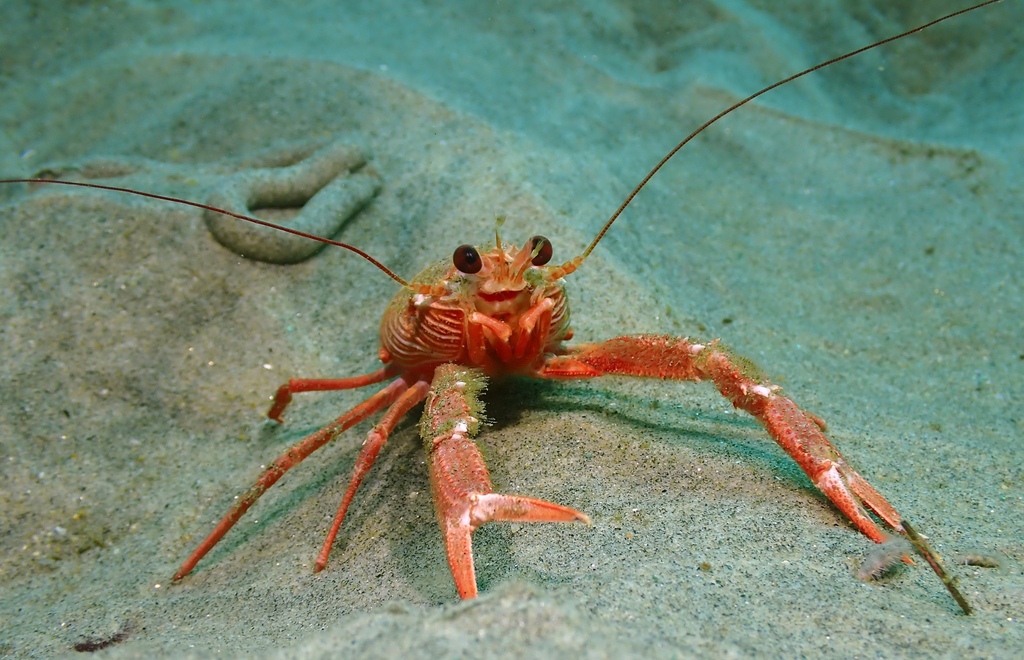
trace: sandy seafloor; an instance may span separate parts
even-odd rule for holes
[[[919,563],[875,585],[855,580],[851,569],[870,546],[750,418],[735,413],[710,386],[610,379],[578,384],[506,382],[488,392],[492,425],[480,439],[498,489],[554,500],[588,512],[594,525],[490,525],[474,535],[481,598],[458,603],[433,515],[421,445],[412,418],[395,433],[357,498],[325,572],[310,570],[368,425],[364,423],[287,475],[184,582],[171,586],[168,577],[236,497],[281,450],[362,399],[361,392],[301,396],[280,429],[262,421],[268,396],[289,376],[343,376],[375,369],[378,320],[396,285],[366,263],[338,249],[288,268],[244,261],[214,242],[192,208],[67,189],[0,188],[0,339],[0,656],[41,657],[72,653],[74,643],[124,634],[108,656],[573,656],[1009,657],[1024,650],[1024,379],[1023,44],[1024,2],[1009,0],[782,89],[713,127],[679,155],[630,208],[570,284],[577,338],[587,340],[643,331],[721,338],[757,363],[799,403],[830,421],[831,437],[854,465],[933,541],[977,612],[965,618],[931,571]],[[408,276],[463,242],[489,243],[499,214],[512,243],[545,233],[562,260],[580,251],[643,173],[685,133],[735,99],[798,69],[967,4],[963,2],[464,2],[5,2],[0,10],[0,171],[19,176],[99,157],[142,157],[163,163],[106,182],[202,200],[224,170],[272,149],[345,135],[372,148],[384,189],[339,235]],[[1001,557],[1000,570],[951,565],[969,551]]]

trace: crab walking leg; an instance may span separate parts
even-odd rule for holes
[[[333,440],[344,431],[394,402],[410,387],[401,377],[322,429],[298,442],[278,457],[260,476],[249,490],[245,492],[214,529],[192,553],[173,576],[174,581],[182,580],[197,564],[221,539],[256,501],[265,492],[286,472],[319,448]]]
[[[279,423],[284,423],[281,415],[292,400],[292,395],[296,393],[315,391],[331,391],[360,388],[364,386],[381,382],[397,375],[399,370],[395,365],[389,365],[371,373],[342,379],[291,379],[286,383],[280,386],[275,395],[274,402],[268,412],[267,417]]]
[[[424,400],[429,389],[429,381],[420,378],[393,403],[379,423],[369,432],[353,469],[353,474],[315,564],[314,573],[324,569],[327,563],[331,548],[346,514],[350,504],[363,479],[372,467],[380,451],[397,424],[411,409]]]
[[[533,498],[495,493],[481,454],[471,438],[477,433],[484,411],[478,396],[487,383],[482,371],[446,363],[436,370],[421,422],[421,433],[428,456],[430,480],[439,522],[444,536],[447,555],[457,591],[462,599],[476,598],[477,590],[471,540],[471,533],[488,521],[533,522],[560,522],[581,521],[589,524],[589,517],[571,508]]]
[[[764,378],[750,362],[733,354],[716,340],[706,344],[669,336],[639,335],[621,337],[602,342],[574,347],[567,355],[549,359],[542,369],[541,376],[549,378],[590,377],[609,374],[695,381],[710,380],[733,405],[750,413],[764,425],[771,436],[800,466],[816,485],[866,536],[879,543],[888,538],[864,508],[872,510],[895,531],[902,533],[901,519],[895,509],[849,465],[823,433],[821,420],[804,412]]]

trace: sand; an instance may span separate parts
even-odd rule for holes
[[[1021,208],[1024,6],[1009,0],[781,89],[715,126],[669,163],[569,282],[577,339],[590,340],[643,331],[720,338],[757,363],[799,403],[829,421],[831,436],[850,461],[920,529],[949,563],[969,551],[1000,557],[1003,568],[951,567],[976,614],[964,617],[927,566],[908,567],[874,585],[851,574],[870,546],[751,419],[732,410],[710,386],[610,379],[568,384],[513,381],[493,385],[486,398],[493,424],[480,439],[497,487],[585,510],[594,525],[491,525],[474,535],[481,598],[458,603],[435,522],[414,418],[396,431],[358,496],[324,573],[311,567],[368,425],[357,427],[285,477],[186,580],[173,586],[168,578],[211,526],[277,453],[361,400],[360,392],[302,395],[280,428],[263,421],[269,394],[289,376],[345,376],[376,368],[377,322],[396,285],[367,263],[338,249],[290,267],[244,261],[213,241],[196,210],[131,197],[53,188],[0,187],[0,303],[3,367],[0,382],[0,656],[51,658],[86,640],[119,638],[109,656],[584,656],[914,656],[1009,657],[1024,647],[1024,474],[1021,469],[1024,386],[1024,217]],[[117,3],[5,3],[0,12],[0,175],[17,176],[112,156],[137,165],[132,174],[103,181],[201,201],[222,176],[273,150],[346,136],[370,149],[384,183],[380,194],[339,235],[409,277],[464,242],[489,243],[499,214],[512,243],[542,232],[562,260],[581,251],[633,185],[683,135],[734,100],[791,72],[965,5],[961,2],[617,3],[300,3]]]

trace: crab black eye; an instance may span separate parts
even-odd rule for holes
[[[461,272],[465,274],[473,274],[479,272],[482,266],[482,260],[477,250],[472,245],[460,245],[454,252],[452,260],[455,267]]]
[[[530,239],[531,252],[536,251],[535,255],[531,261],[533,265],[538,266],[547,264],[551,260],[553,253],[553,247],[550,241],[545,237],[538,235]]]

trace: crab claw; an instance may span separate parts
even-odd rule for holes
[[[477,594],[471,535],[479,526],[491,521],[529,522],[591,522],[585,514],[564,506],[528,497],[495,493],[481,453],[472,439],[479,426],[483,408],[477,395],[486,386],[486,379],[480,371],[452,365],[443,365],[436,370],[424,412],[421,431],[427,450],[431,485],[438,517],[444,537],[448,559],[458,593],[462,599],[474,598]]]
[[[885,542],[889,538],[870,517],[866,509],[875,513],[896,532],[904,533],[900,516],[893,506],[850,466],[823,434],[818,424],[785,396],[767,396],[757,411],[769,432],[777,441],[798,463],[822,492],[835,504],[860,531],[877,543]]]
[[[580,521],[589,524],[589,518],[584,514],[573,509],[538,499],[487,492],[463,492],[456,494],[454,489],[447,489],[442,493],[435,487],[435,502],[444,537],[448,560],[459,596],[464,599],[477,597],[477,589],[471,539],[472,532],[482,524],[492,521],[531,522],[565,522]],[[458,500],[441,499],[455,494]]]

